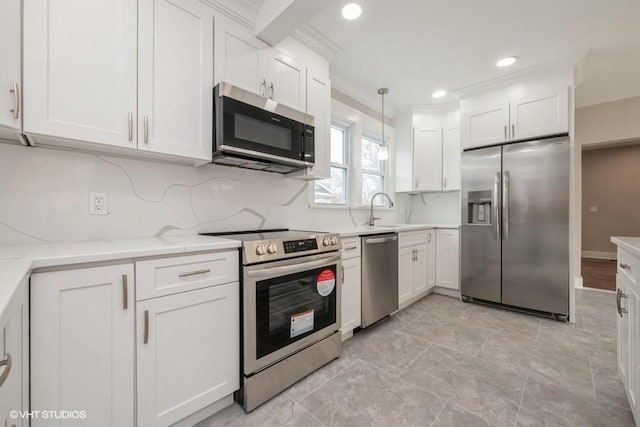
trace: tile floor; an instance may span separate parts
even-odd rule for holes
[[[359,333],[344,343],[343,356],[304,379],[248,415],[235,404],[201,423],[198,427],[237,426],[538,426],[633,426],[634,422],[616,368],[616,331],[615,294],[581,289],[577,293],[577,320],[574,325],[462,302],[445,296],[430,295],[382,323]]]

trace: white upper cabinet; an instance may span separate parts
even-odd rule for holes
[[[461,131],[462,145],[465,149],[485,146],[520,140],[547,136],[569,132],[569,91],[567,85],[553,85],[556,80],[550,79],[516,85],[507,89],[469,99],[462,100],[461,105],[462,110]]]
[[[428,128],[414,127],[414,189],[418,191],[442,191],[442,128]]]
[[[114,146],[136,148],[134,128],[136,119],[137,5],[136,0],[85,0],[77,2],[57,1],[24,1],[24,132],[37,140],[37,135],[84,141]]]
[[[566,87],[555,90],[531,90],[511,99],[510,106],[511,136],[511,140],[523,139],[568,132],[568,90]]]
[[[305,91],[306,83],[306,67],[301,63],[295,59],[275,49],[270,49],[265,51],[267,68],[267,96],[272,99],[280,103],[301,111],[305,111],[306,107],[306,95]]]
[[[314,166],[298,173],[300,178],[317,179],[330,178],[330,154],[331,143],[330,139],[331,119],[331,83],[328,76],[307,66],[306,85],[306,112],[314,117],[314,129],[315,155]]]
[[[21,129],[21,44],[22,31],[21,26],[21,0],[1,0],[0,5],[0,59],[0,105],[0,137],[17,139]]]
[[[442,189],[446,191],[460,190],[461,145],[460,147],[460,127],[459,112],[449,114],[443,122],[443,176]]]
[[[253,36],[252,32],[238,24],[217,15],[215,25],[215,83],[226,82],[266,97],[267,82],[264,74],[262,53],[268,46]]]
[[[212,8],[197,0],[139,0],[138,52],[139,56],[138,69],[138,149],[184,157],[212,160],[213,59],[214,13]]]
[[[498,101],[500,102],[490,103],[480,108],[464,112],[462,116],[463,127],[462,132],[463,147],[468,148],[496,144],[508,141],[509,137],[509,105],[508,101]]]

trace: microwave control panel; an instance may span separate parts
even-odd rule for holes
[[[318,244],[316,239],[304,239],[302,240],[284,241],[283,244],[285,253],[291,253],[300,252],[318,249]]]
[[[303,137],[304,145],[304,160],[310,162],[314,162],[314,149],[315,151],[314,144],[314,127],[309,125],[304,125],[304,133]]]

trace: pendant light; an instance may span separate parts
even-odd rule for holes
[[[376,92],[381,95],[382,101],[382,114],[381,118],[382,128],[382,144],[380,149],[378,153],[378,159],[382,161],[383,160],[387,160],[389,157],[388,149],[387,149],[385,137],[385,130],[384,97],[387,93],[388,95],[389,89],[387,88],[381,88]]]

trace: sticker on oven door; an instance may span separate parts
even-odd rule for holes
[[[314,309],[296,314],[291,316],[290,327],[290,339],[300,335],[313,330],[314,326]]]
[[[321,296],[326,297],[331,294],[334,289],[336,281],[335,275],[333,271],[329,269],[324,269],[319,275],[317,281],[317,291]]]

